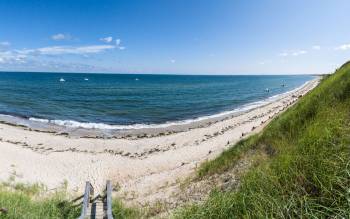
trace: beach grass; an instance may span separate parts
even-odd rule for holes
[[[56,192],[48,194],[47,188],[40,184],[27,184],[15,182],[15,181],[11,179],[0,184],[0,218],[3,219],[23,219],[61,219],[79,218],[81,211],[81,203],[82,199],[77,199],[69,197],[64,187],[60,188]],[[119,199],[113,199],[112,204],[113,216],[116,218],[122,218],[127,219],[145,217],[146,213],[141,211],[141,209],[128,207],[123,204]]]
[[[212,192],[208,199],[201,203],[194,203],[177,210],[174,215],[175,218],[350,218],[350,63],[346,63],[332,75],[324,77],[319,85],[296,104],[276,118],[260,133],[240,142],[223,153],[217,158],[204,164],[199,168],[198,175],[201,178],[226,171],[234,167],[236,162],[241,159],[250,151],[263,151],[267,158],[261,159],[253,165],[242,178],[239,190],[226,191],[216,190]]]
[[[139,218],[144,217],[144,213],[138,208],[126,207],[121,201],[117,199],[113,199],[112,209],[112,213],[114,218],[119,218],[128,219]]]
[[[30,185],[19,183],[11,184],[5,183],[0,186],[0,218],[9,219],[14,219],[12,218],[21,219],[38,219],[45,218],[49,219],[66,218],[76,218],[80,215],[80,210],[79,206],[75,206],[72,202],[68,200],[66,194],[63,192],[56,192],[50,195],[42,197],[40,193],[45,189],[40,185],[36,184]]]

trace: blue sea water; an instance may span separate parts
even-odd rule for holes
[[[15,116],[41,122],[51,122],[56,124],[89,128],[114,128],[141,127],[145,124],[165,124],[170,122],[187,121],[238,109],[250,104],[263,101],[273,96],[295,89],[314,77],[306,75],[290,76],[194,76],[170,75],[105,74],[31,73],[9,72],[1,72],[0,77],[0,114]],[[265,92],[268,87],[269,92]]]

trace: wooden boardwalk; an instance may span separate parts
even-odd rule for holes
[[[90,182],[86,182],[85,191],[82,206],[81,214],[79,218],[80,219],[113,219],[112,210],[112,196],[111,198],[112,189],[110,181],[107,181],[106,186],[104,193],[105,194],[100,194],[94,197],[94,189],[91,184]]]

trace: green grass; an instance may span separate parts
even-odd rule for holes
[[[144,213],[140,210],[136,208],[131,208],[124,206],[122,202],[120,200],[114,199],[113,202],[112,209],[112,213],[114,218],[123,219],[127,219],[140,218],[144,216]]]
[[[0,186],[0,209],[6,209],[6,213],[0,213],[0,218],[3,219],[45,219],[60,219],[79,218],[81,211],[81,203],[82,199],[74,200],[72,198],[68,198],[64,187],[59,191],[52,194],[48,195],[44,186],[38,184],[30,185],[21,183],[17,183],[13,180],[9,180],[8,182],[3,182]],[[113,199],[112,211],[114,218],[122,218],[124,219],[145,217],[145,212],[141,212],[141,210],[136,208],[131,208],[124,206],[121,200]]]
[[[350,218],[350,63],[346,63],[333,75],[325,77],[317,88],[301,99],[297,104],[275,119],[259,134],[240,142],[235,146],[225,152],[215,160],[205,163],[199,170],[198,174],[200,178],[215,173],[220,173],[233,167],[238,160],[245,156],[248,151],[263,151],[268,157],[251,168],[242,178],[242,183],[238,191],[226,192],[214,191],[205,202],[198,204],[192,204],[175,212],[174,217],[179,218],[326,218],[330,217],[339,218]]]
[[[78,207],[74,207],[72,203],[67,200],[65,194],[62,192],[56,193],[44,198],[38,194],[44,189],[39,185],[32,185],[30,186],[23,184],[18,183],[10,186],[8,185],[0,185],[0,208],[3,208],[7,210],[7,213],[0,213],[0,218],[9,219],[29,219],[46,218],[44,219],[57,218],[76,218],[79,216],[80,210]]]

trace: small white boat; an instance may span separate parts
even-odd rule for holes
[[[59,81],[61,82],[65,82],[65,79],[61,78],[60,79]]]
[[[90,80],[88,78],[84,78],[85,82],[86,81]]]
[[[138,77],[137,79],[136,77],[135,81],[139,81]]]

